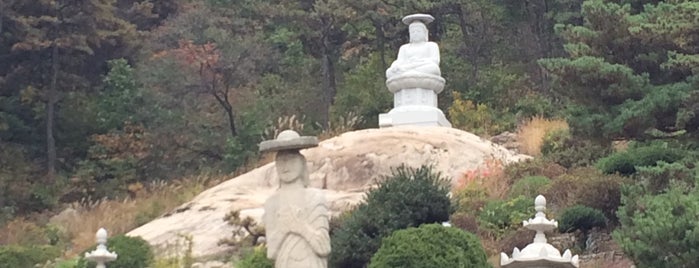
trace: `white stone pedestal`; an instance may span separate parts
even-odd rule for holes
[[[388,127],[406,125],[429,126],[437,126],[452,127],[443,112],[437,107],[438,101],[438,95],[443,89],[445,81],[442,77],[432,75],[413,73],[406,73],[406,74],[387,80],[386,84],[388,88],[394,95],[394,108],[387,113],[379,115],[379,127]]]
[[[437,108],[433,107],[413,106],[404,106],[392,109],[389,113],[381,114],[379,116],[379,128],[405,125],[426,126],[438,126],[451,127],[450,123],[446,118],[443,112]]]

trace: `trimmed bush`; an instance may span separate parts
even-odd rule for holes
[[[402,166],[392,171],[391,177],[384,177],[384,181],[379,183],[378,187],[368,192],[364,203],[358,205],[342,224],[331,234],[332,250],[330,257],[330,267],[345,268],[362,267],[368,263],[375,252],[379,249],[382,239],[397,230],[418,226],[427,223],[440,223],[448,220],[450,215],[453,210],[448,195],[450,188],[449,181],[438,173],[433,172],[431,167],[423,166],[417,169]]]
[[[43,263],[49,260],[52,260],[60,256],[61,252],[57,247],[51,246],[24,246],[10,245],[8,246],[0,246],[0,268],[34,267],[35,264]]]
[[[595,227],[606,227],[606,219],[603,213],[599,210],[581,205],[577,205],[566,209],[561,214],[558,220],[559,224],[559,232],[571,232],[575,230],[580,230],[585,233]]]
[[[513,197],[523,196],[529,198],[535,198],[537,195],[542,194],[547,190],[551,180],[544,176],[529,176],[517,181],[513,184],[510,190],[510,196]]]
[[[147,267],[153,263],[154,259],[154,255],[150,246],[146,241],[139,237],[131,237],[123,235],[117,235],[119,236],[110,237],[107,241],[107,247],[109,251],[119,254],[117,260],[109,263],[108,268],[124,268]],[[93,247],[83,252],[76,268],[94,268],[95,264],[84,259],[85,252],[91,252],[97,247],[93,245]]]
[[[670,163],[678,161],[687,155],[686,151],[676,148],[671,147],[667,144],[663,143],[657,143],[639,147],[633,146],[626,151],[615,153],[603,158],[599,159],[596,165],[598,169],[607,174],[611,174],[618,173],[624,175],[630,175],[636,173],[636,167],[647,166],[655,166],[658,161]]]
[[[380,248],[372,258],[368,268],[417,267],[460,267],[479,268],[492,267],[487,261],[486,254],[477,236],[456,228],[446,227],[436,224],[428,224],[415,228],[410,228],[403,230],[399,230],[383,240]]]
[[[274,264],[273,260],[267,258],[266,253],[266,247],[257,247],[253,249],[253,251],[248,253],[244,255],[241,259],[236,265],[236,267],[241,268],[273,268]]]

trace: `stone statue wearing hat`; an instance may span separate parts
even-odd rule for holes
[[[265,201],[263,220],[266,230],[267,256],[275,261],[275,268],[327,268],[327,259],[330,252],[329,223],[329,215],[324,196],[320,189],[308,188],[309,180],[306,159],[298,150],[317,146],[318,142],[315,137],[302,136],[291,130],[287,130],[280,133],[275,140],[263,141],[260,145],[260,152],[276,152],[275,163],[280,185],[278,191]]]

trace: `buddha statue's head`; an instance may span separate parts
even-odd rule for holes
[[[418,43],[427,42],[428,40],[428,32],[427,28],[425,24],[419,21],[413,21],[409,26],[410,43]]]
[[[275,160],[277,172],[281,186],[288,185],[299,185],[304,187],[308,187],[309,181],[307,171],[306,158],[297,150],[284,150],[277,152]]]

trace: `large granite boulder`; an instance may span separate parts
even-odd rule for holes
[[[381,176],[390,174],[391,168],[404,164],[416,167],[425,164],[433,164],[438,171],[451,178],[457,178],[466,170],[477,168],[488,158],[495,158],[507,163],[518,161],[529,156],[515,154],[498,145],[467,132],[445,127],[391,127],[393,128],[371,129],[345,133],[337,137],[322,141],[318,147],[307,149],[301,151],[307,159],[312,187],[324,189],[329,206],[333,213],[342,212],[363,199],[364,192],[373,185]],[[190,234],[193,238],[193,256],[213,255],[227,250],[226,246],[219,246],[218,241],[222,238],[230,236],[232,229],[223,219],[226,213],[232,210],[240,210],[243,217],[250,216],[259,221],[263,213],[263,204],[278,186],[278,178],[272,162],[204,191],[195,198],[163,216],[128,233],[132,236],[140,236],[155,246],[164,246],[175,243],[179,238],[178,234]]]

